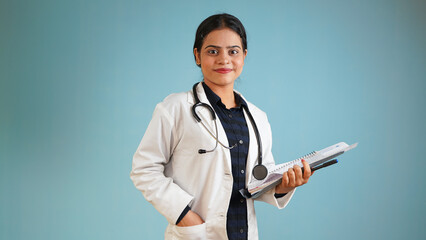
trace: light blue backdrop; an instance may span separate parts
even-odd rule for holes
[[[360,143],[358,148],[342,156],[338,165],[316,172],[309,184],[300,188],[286,209],[280,211],[263,203],[256,204],[261,239],[420,239],[425,236],[426,190],[424,172],[425,167],[426,101],[426,1],[386,0],[343,1],[337,0],[307,1],[85,1],[4,1],[0,2],[0,132],[0,239],[161,239],[167,222],[143,197],[134,187],[129,178],[132,156],[144,133],[156,103],[172,92],[186,91],[203,76],[193,62],[192,47],[196,28],[203,19],[212,14],[228,11],[240,18],[248,32],[248,56],[243,73],[235,88],[268,113],[274,136],[273,150],[277,162],[285,162],[313,150],[317,150],[340,141]]]

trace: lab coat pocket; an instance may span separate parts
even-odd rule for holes
[[[175,226],[174,231],[173,231],[175,236],[178,237],[175,239],[186,239],[203,240],[207,239],[206,236],[206,225],[205,223],[197,225],[186,227],[181,227]]]

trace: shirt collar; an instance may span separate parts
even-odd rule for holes
[[[203,87],[207,97],[209,101],[212,105],[215,104],[222,107],[226,109],[226,107],[222,102],[220,97],[216,94],[203,82],[202,83]],[[247,103],[245,101],[240,95],[235,92],[234,93],[236,104],[237,106],[234,108],[240,108],[243,106],[247,107]]]

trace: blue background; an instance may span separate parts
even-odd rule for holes
[[[386,0],[341,1],[337,0],[307,1],[77,1],[4,1],[0,2],[0,132],[0,239],[162,239],[167,222],[137,191],[129,178],[132,156],[151,118],[155,105],[170,93],[189,90],[193,83],[203,78],[193,59],[192,48],[196,28],[201,21],[211,14],[227,12],[238,16],[248,30],[248,55],[243,73],[234,87],[267,113],[272,127],[276,161],[281,163],[341,141],[349,143],[359,142],[359,147],[341,157],[338,165],[316,172],[308,184],[300,188],[286,209],[280,211],[263,203],[256,204],[261,239],[422,239],[426,233],[425,139],[426,105],[426,1]]]

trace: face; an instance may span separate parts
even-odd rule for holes
[[[201,68],[206,84],[210,86],[220,87],[233,86],[234,81],[239,77],[243,69],[244,62],[247,52],[243,50],[241,39],[239,35],[229,28],[226,28],[210,32],[204,40],[201,49],[194,49],[197,64],[201,64]]]

